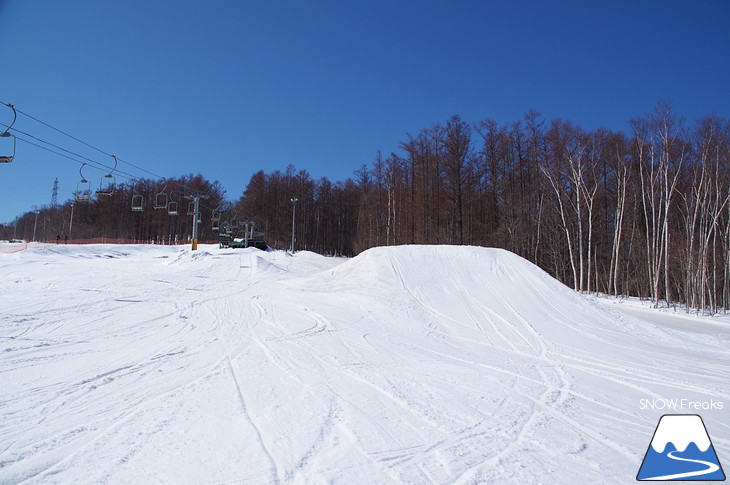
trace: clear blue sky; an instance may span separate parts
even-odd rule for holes
[[[371,0],[365,1],[131,0],[0,0],[0,100],[106,151],[162,177],[197,173],[222,183],[229,199],[238,200],[253,172],[283,170],[289,164],[335,181],[347,179],[362,163],[370,164],[378,151],[398,151],[398,142],[455,114],[472,123],[491,116],[501,123],[515,121],[533,107],[547,120],[564,117],[589,129],[603,127],[625,131],[629,119],[649,113],[659,100],[670,100],[689,123],[711,112],[730,118],[730,0],[648,0],[576,1],[472,0],[427,1]],[[0,166],[0,222],[8,222],[34,205],[49,204],[54,177],[60,180],[59,202],[69,199],[78,181],[79,164],[20,142],[14,163]],[[112,159],[65,138],[22,115],[14,127],[106,164]],[[89,168],[84,174],[96,185],[104,173]],[[0,122],[9,122],[11,110],[0,105]],[[130,174],[154,178],[130,166],[119,167]]]

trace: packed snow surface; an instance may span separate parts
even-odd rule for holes
[[[632,483],[661,414],[701,413],[721,461],[730,462],[730,334],[719,324],[703,325],[702,331],[658,325],[572,291],[530,263],[504,250],[449,246],[408,246],[371,249],[352,259],[330,258],[307,252],[294,254],[202,246],[200,250],[164,246],[61,245],[0,255],[0,483],[28,483],[423,484]],[[701,409],[655,409],[645,405],[674,399],[701,404]]]

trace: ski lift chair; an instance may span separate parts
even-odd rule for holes
[[[156,209],[168,209],[168,207],[170,200],[168,196],[165,192],[166,186],[166,182],[160,193],[156,194],[153,207]]]
[[[12,155],[0,155],[0,163],[9,163],[13,161],[16,152],[17,138],[9,132],[11,128],[15,122],[17,118],[17,113],[13,105],[7,104],[13,110],[14,116],[13,120],[1,134],[0,132],[0,138],[13,138],[12,146],[13,144]]]
[[[171,216],[177,216],[178,214],[178,203],[174,201],[170,200],[167,205],[168,213]]]
[[[221,215],[221,211],[218,209],[212,211],[211,216],[212,226],[212,230],[218,230],[220,226]]]
[[[115,165],[110,172],[102,177],[100,184],[99,190],[96,191],[97,196],[110,196],[114,194],[115,188],[115,178],[112,174],[116,168],[118,163],[116,156],[112,155],[115,161]]]
[[[131,210],[134,212],[140,212],[144,211],[144,198],[142,195],[138,194],[134,194],[132,197],[131,204]]]
[[[5,138],[13,138],[13,149],[11,155],[0,155],[0,163],[9,163],[13,161],[16,151],[17,138],[14,136],[6,132],[5,132],[1,134],[0,133],[0,137]]]
[[[154,208],[157,209],[168,209],[169,203],[168,196],[166,193],[162,192],[163,193],[156,194],[155,199]]]
[[[90,202],[92,193],[90,182],[83,176],[82,171],[83,167],[87,164],[83,163],[79,170],[79,173],[82,179],[77,183],[77,187],[75,195],[75,199],[80,202]]]

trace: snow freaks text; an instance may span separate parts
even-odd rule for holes
[[[658,410],[681,411],[719,410],[723,410],[724,404],[722,401],[717,401],[712,399],[708,401],[697,401],[689,399],[642,398],[639,402],[640,410]]]

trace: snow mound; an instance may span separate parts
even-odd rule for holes
[[[335,285],[344,284],[351,286],[368,286],[393,285],[404,287],[443,288],[445,281],[456,287],[472,288],[495,282],[512,284],[502,288],[502,292],[507,294],[516,290],[524,290],[524,280],[537,277],[542,283],[557,284],[565,294],[573,293],[536,266],[511,252],[501,249],[469,246],[421,245],[407,245],[401,246],[372,248],[333,269],[330,273]],[[523,283],[518,287],[515,282]]]
[[[599,327],[602,333],[607,328],[623,324],[613,312],[567,287],[527,260],[503,249],[466,246],[408,245],[404,246],[372,248],[327,272],[316,275],[310,281],[311,287],[326,290],[349,288],[376,292],[386,298],[394,298],[398,295],[408,295],[420,305],[455,322],[472,322],[495,321],[512,325],[516,324],[534,331],[551,334],[558,340],[571,340],[586,332],[586,327]]]

